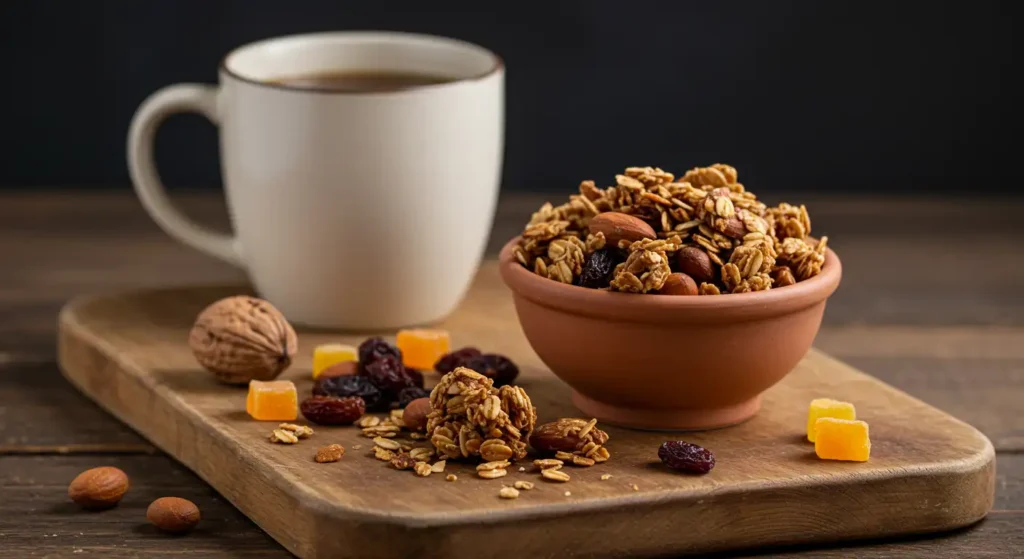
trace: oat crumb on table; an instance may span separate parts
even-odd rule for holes
[[[454,474],[448,474],[446,477],[446,481],[452,482],[457,481],[458,477]]]
[[[602,481],[607,480],[612,478],[612,475],[610,474],[602,474],[600,478]]]
[[[504,499],[517,499],[521,493],[516,489],[512,487],[503,486],[499,492],[499,496]]]

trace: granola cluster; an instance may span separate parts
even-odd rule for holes
[[[496,389],[491,379],[465,367],[458,368],[443,376],[430,394],[431,410],[427,417],[427,434],[438,453],[452,459],[479,458],[488,462],[498,462],[524,458],[527,454],[527,442],[536,422],[536,411],[526,392],[520,387],[508,385]]]
[[[514,251],[518,261],[538,275],[564,283],[631,293],[658,293],[672,274],[689,274],[698,287],[693,294],[710,295],[759,291],[790,285],[820,274],[828,238],[810,239],[811,223],[806,207],[783,203],[769,208],[739,182],[736,169],[723,163],[689,170],[678,179],[671,173],[653,167],[631,167],[615,177],[615,184],[602,189],[589,180],[581,182],[579,191],[558,207],[546,202],[529,220]]]

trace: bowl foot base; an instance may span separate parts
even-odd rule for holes
[[[588,416],[595,417],[602,422],[618,426],[636,429],[662,431],[691,431],[715,429],[735,425],[753,417],[761,407],[761,395],[739,404],[723,407],[699,409],[647,409],[620,407],[600,402],[573,391],[572,396],[573,403]]]

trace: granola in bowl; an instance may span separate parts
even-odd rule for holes
[[[736,169],[726,164],[690,169],[680,178],[657,167],[630,167],[615,177],[615,184],[603,189],[590,180],[583,181],[567,203],[556,206],[546,202],[531,218],[514,249],[515,260],[536,274],[561,283],[622,292],[711,295],[744,293],[788,286],[820,274],[824,262],[828,237],[811,238],[811,221],[806,207],[782,203],[769,208],[739,182]],[[687,276],[698,289],[665,289],[667,284],[678,284],[681,276]]]

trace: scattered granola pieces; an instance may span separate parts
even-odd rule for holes
[[[354,450],[360,450],[362,449],[362,445],[356,444],[357,445],[353,445],[352,448]]]
[[[458,367],[453,371],[443,376],[431,393],[431,411],[427,417],[427,431],[437,452],[452,458],[482,458],[488,461],[525,458],[527,451],[527,440],[536,422],[536,411],[526,392],[520,387],[508,385],[495,389],[492,379],[465,367]]]
[[[434,451],[430,449],[426,448],[414,448],[408,452],[412,458],[417,461],[428,461],[434,456]]]
[[[573,455],[571,459],[573,465],[583,467],[589,467],[595,465],[596,461],[593,459],[582,456],[577,455]]]
[[[555,459],[563,461],[573,461],[574,455],[570,453],[558,450],[555,454]]]
[[[508,473],[506,469],[497,468],[499,469],[485,470],[476,472],[478,476],[485,479],[494,479],[498,478],[503,477]]]
[[[395,441],[385,438],[377,436],[373,440],[374,444],[379,447],[389,450],[395,451],[400,450],[402,445]]]
[[[412,458],[409,454],[402,452],[395,454],[394,458],[390,462],[395,469],[404,470],[412,469],[417,464],[421,463]]]
[[[514,486],[515,488],[521,490],[532,490],[536,486],[532,482],[519,480],[521,481],[515,481]]]
[[[490,462],[482,463],[476,466],[476,471],[488,471],[498,469],[505,469],[511,464],[507,461],[503,460],[501,461],[494,461]]]
[[[457,481],[458,477],[454,474],[449,474],[445,477],[446,481],[451,482]]]
[[[564,494],[565,497],[570,497],[572,495],[571,491],[565,491]]]
[[[600,478],[603,481],[605,481],[612,478],[612,474],[602,474]]]
[[[440,460],[431,465],[431,470],[436,473],[440,473],[445,471],[446,464],[446,460]]]
[[[519,491],[513,487],[503,486],[499,492],[499,497],[506,499],[517,499],[519,496]]]
[[[390,411],[389,418],[392,423],[399,426],[404,425],[404,418],[403,420],[404,410],[402,409],[395,409]]]
[[[526,470],[527,469],[523,466],[520,466],[518,470],[520,472],[525,472]]]
[[[299,439],[293,432],[282,429],[274,429],[270,435],[269,440],[274,443],[289,444],[298,444]]]
[[[564,462],[558,459],[537,459],[533,461],[533,464],[542,470],[553,469],[559,469],[563,466]]]
[[[597,427],[597,419],[586,420],[577,418],[563,418],[556,421],[540,425],[534,431],[530,438],[531,445],[540,452],[554,452],[555,459],[571,463],[577,466],[588,467],[598,463],[607,461],[611,455],[604,445],[609,439],[607,433]]]
[[[632,484],[631,487],[633,491],[639,491],[639,486],[638,488],[637,484]]]
[[[563,471],[557,468],[548,468],[541,470],[541,475],[546,479],[559,482],[567,482],[571,479],[569,475]]]
[[[413,467],[414,471],[418,476],[422,477],[426,477],[430,475],[433,471],[430,465],[424,462],[415,462]]]
[[[726,164],[692,168],[680,177],[653,167],[631,167],[615,177],[615,185],[601,189],[588,179],[566,203],[556,206],[546,203],[532,216],[513,252],[520,264],[537,274],[557,281],[592,288],[637,293],[658,293],[671,272],[682,272],[696,279],[700,296],[759,291],[791,285],[819,274],[824,256],[824,242],[816,243],[811,238],[811,221],[806,207],[784,203],[769,208],[739,182],[736,169]],[[798,253],[779,250],[787,239],[801,241],[813,249],[820,259],[803,249]],[[773,265],[790,268],[790,273],[773,274]],[[674,257],[681,250],[687,251],[686,256]]]
[[[374,457],[379,460],[389,462],[395,458],[395,453],[391,451],[378,446],[375,446],[373,449]]]
[[[356,425],[361,428],[367,428],[376,426],[380,424],[382,420],[378,417],[373,415],[366,415],[356,422]]]
[[[314,458],[317,463],[329,463],[338,461],[345,455],[345,448],[339,444],[332,444],[318,449]]]
[[[308,438],[314,434],[314,430],[310,426],[292,424],[290,423],[283,423],[279,425],[279,429],[291,432],[299,439],[303,439]]]

